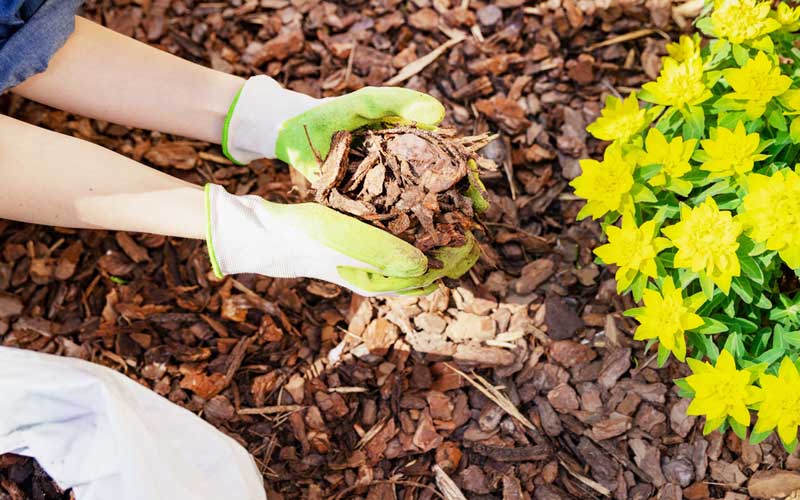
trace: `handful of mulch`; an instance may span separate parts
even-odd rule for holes
[[[317,202],[361,219],[389,232],[414,245],[429,257],[431,268],[442,267],[431,252],[440,247],[458,247],[468,243],[468,233],[482,226],[475,215],[486,208],[486,192],[478,176],[479,169],[494,169],[494,163],[478,156],[476,152],[494,139],[488,134],[458,138],[452,130],[429,131],[409,126],[384,129],[363,129],[353,133],[345,131],[337,132],[333,137],[330,152],[321,164],[320,177],[313,185]]]

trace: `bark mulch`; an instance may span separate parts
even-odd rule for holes
[[[484,177],[492,206],[482,217],[481,260],[456,289],[443,289],[428,297],[366,300],[323,282],[243,275],[217,280],[211,273],[203,242],[142,234],[58,229],[0,221],[0,342],[5,345],[87,359],[118,370],[204,418],[243,444],[255,456],[271,498],[452,499],[456,498],[551,499],[583,498],[678,499],[771,497],[800,476],[798,456],[787,456],[773,437],[754,447],[731,434],[702,436],[702,421],[685,415],[687,402],[677,397],[670,379],[686,374],[675,362],[656,370],[654,356],[632,341],[633,322],[621,314],[632,302],[615,294],[612,274],[594,264],[591,251],[602,235],[596,222],[574,222],[580,203],[566,186],[579,172],[579,158],[599,155],[603,147],[583,130],[598,115],[604,95],[625,93],[657,75],[666,40],[691,29],[689,21],[703,2],[550,0],[545,2],[454,0],[357,0],[337,3],[306,0],[195,2],[185,0],[87,1],[86,15],[116,30],[202,64],[244,76],[265,72],[292,88],[320,97],[388,83],[430,92],[449,109],[445,123],[463,136],[499,133],[479,154],[499,165]],[[217,146],[82,118],[4,95],[0,110],[20,119],[92,141],[194,183],[217,182],[236,194],[258,194],[276,201],[295,202],[312,196],[312,190],[278,162],[257,161],[245,167],[228,163]],[[38,470],[30,461],[0,457],[0,499],[44,498]]]

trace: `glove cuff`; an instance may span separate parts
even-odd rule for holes
[[[285,89],[273,79],[265,75],[259,75],[248,79],[238,93],[231,104],[223,127],[222,146],[224,155],[239,166],[259,158],[275,158],[275,147],[281,127],[285,121],[314,107],[320,102],[316,99],[301,93]]]
[[[213,272],[217,278],[222,278],[224,275],[221,270],[218,262],[214,246],[214,242],[212,226],[212,220],[216,219],[213,214],[212,194],[211,194],[214,187],[220,187],[209,183],[205,185],[204,189],[206,224],[206,240],[209,257]]]
[[[225,275],[253,272],[272,276],[274,266],[271,258],[274,248],[275,225],[273,219],[264,209],[264,200],[257,196],[239,196],[228,193],[223,186],[212,184],[206,184],[205,189],[206,231],[206,240],[212,268],[216,276],[221,278]]]

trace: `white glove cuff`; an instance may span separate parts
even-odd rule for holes
[[[279,226],[264,208],[264,200],[256,195],[238,196],[228,193],[221,185],[207,184],[205,188],[207,223],[207,243],[212,267],[216,275],[221,278],[225,275],[256,272],[260,274],[278,277],[291,277],[295,274],[282,266],[282,259],[276,258],[276,247],[281,239],[278,234]]]
[[[222,145],[225,155],[235,163],[244,164],[259,158],[275,158],[275,147],[283,122],[316,106],[321,101],[310,96],[283,88],[273,79],[265,75],[259,75],[248,79],[231,105],[223,130]]]

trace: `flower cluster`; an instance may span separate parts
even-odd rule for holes
[[[759,413],[752,437],[761,439],[775,430],[786,446],[793,446],[800,421],[800,380],[795,362],[800,355],[800,191],[800,53],[794,45],[800,24],[800,7],[754,0],[714,0],[712,12],[695,23],[701,32],[668,45],[659,76],[626,97],[609,96],[599,118],[586,129],[597,139],[610,142],[602,160],[581,160],[582,174],[571,182],[577,196],[587,200],[577,217],[599,219],[608,241],[594,250],[599,262],[614,268],[619,293],[631,293],[640,306],[625,313],[639,322],[634,337],[658,348],[659,366],[671,356],[688,363],[694,374],[679,382],[683,394],[692,398],[688,413],[706,416],[706,431],[730,426],[743,434],[750,425],[751,410]]]
[[[734,357],[724,349],[717,358],[715,365],[690,358],[687,361],[693,373],[684,379],[677,381],[683,394],[692,398],[686,414],[706,417],[705,432],[716,429],[729,422],[736,433],[743,437],[751,422],[751,410],[757,411],[757,420],[751,435],[751,441],[757,444],[775,430],[786,448],[793,451],[797,445],[798,428],[800,424],[800,375],[797,364],[788,357],[783,358],[775,374],[764,373],[764,364],[737,369]]]

